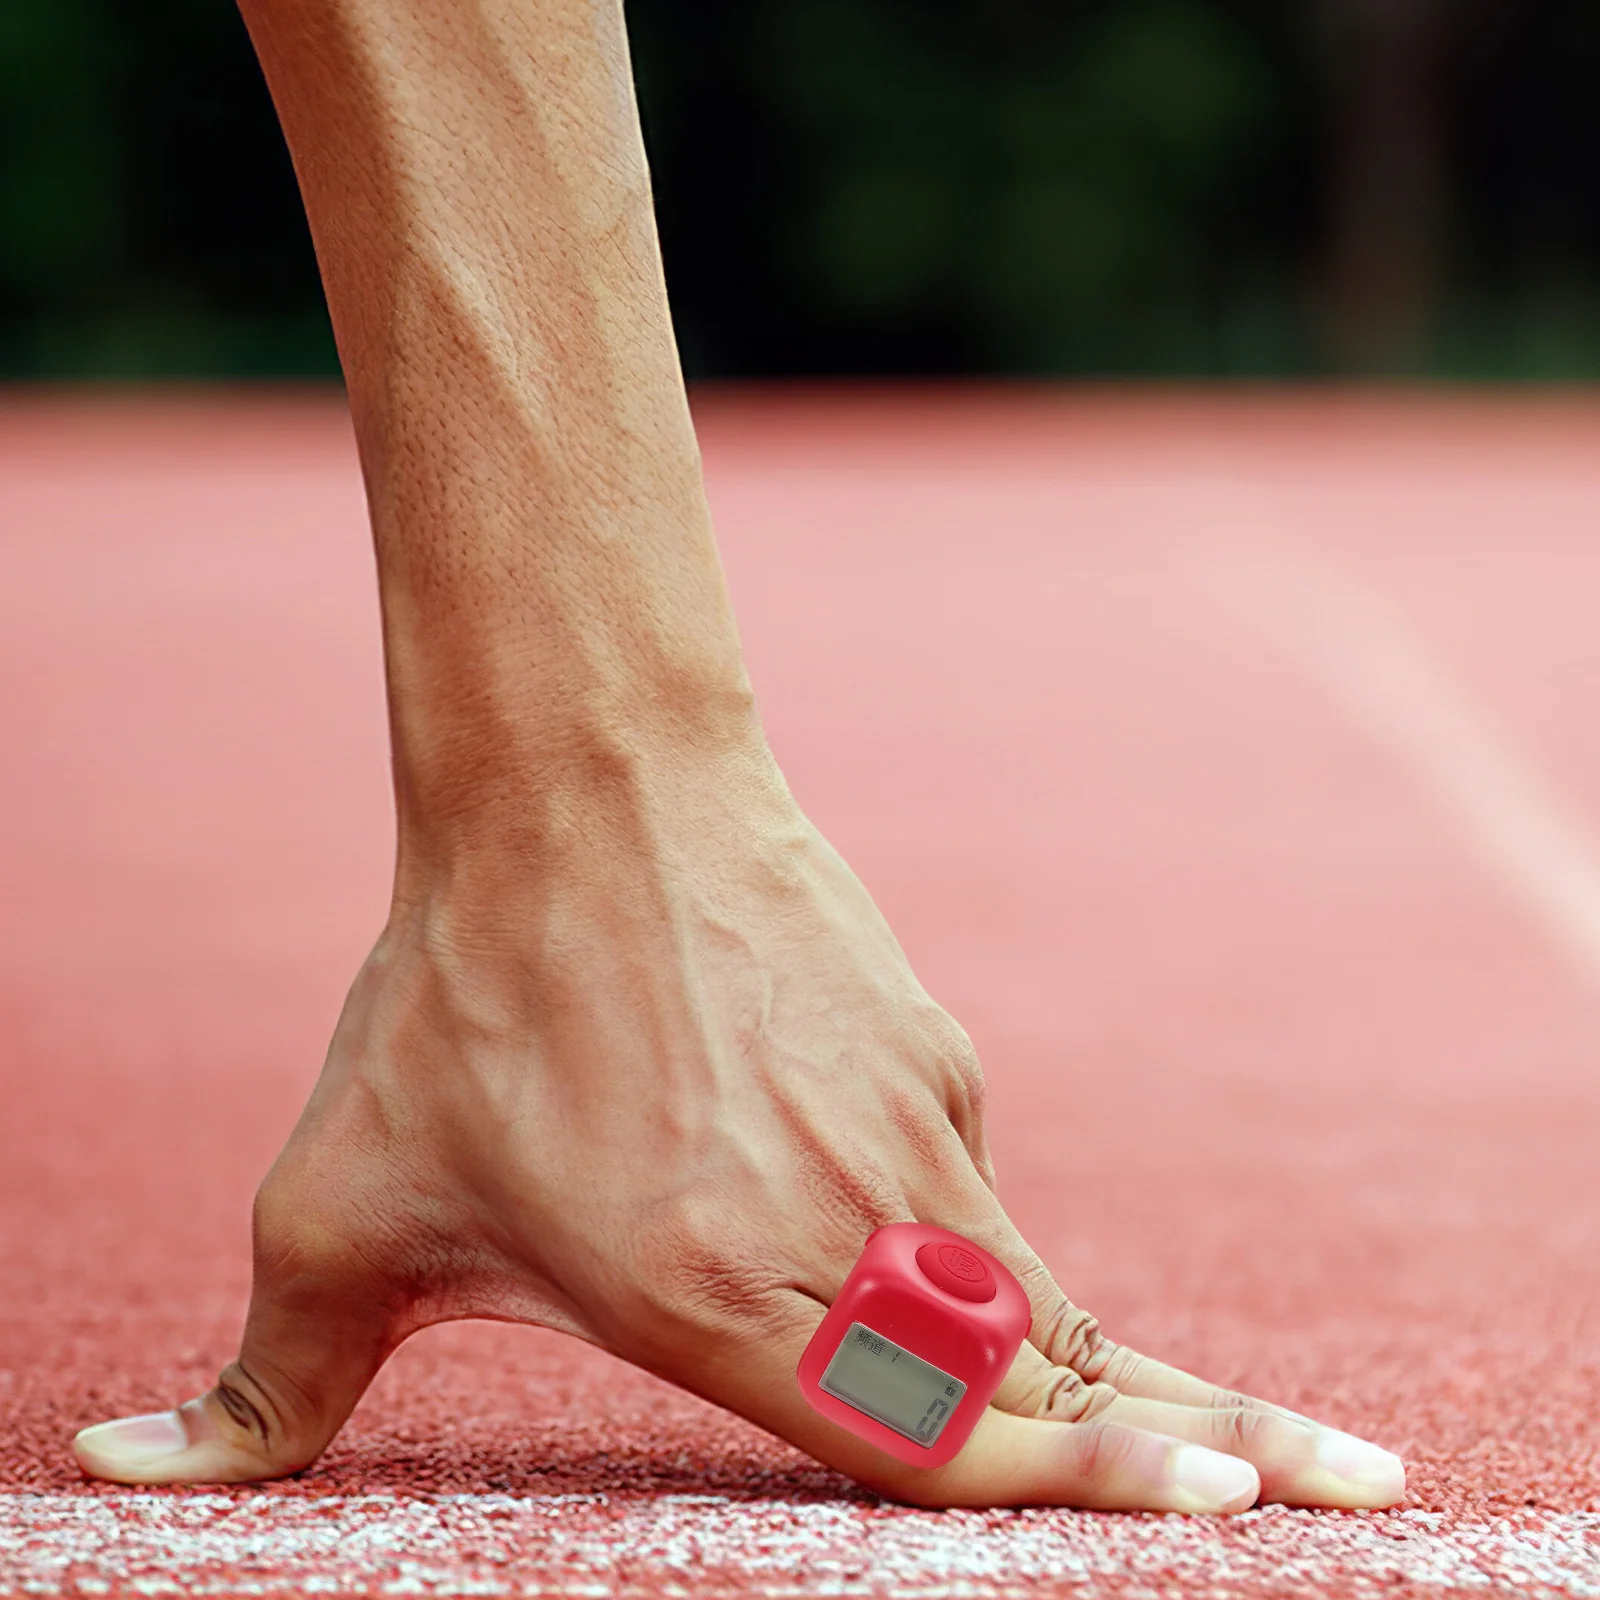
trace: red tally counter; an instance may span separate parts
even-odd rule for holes
[[[1031,1324],[1031,1307],[1018,1281],[998,1260],[971,1242],[945,1229],[918,1223],[896,1223],[875,1231],[800,1360],[797,1377],[803,1394],[815,1410],[903,1462],[929,1468],[943,1465],[958,1454],[1002,1382]]]

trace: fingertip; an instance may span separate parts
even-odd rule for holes
[[[72,1439],[72,1448],[81,1467],[89,1475],[114,1482],[135,1483],[171,1481],[168,1474],[190,1451],[190,1438],[181,1413],[175,1410],[112,1419],[83,1429]]]
[[[72,1440],[72,1448],[80,1467],[91,1477],[129,1485],[243,1482],[275,1475],[265,1463],[249,1458],[220,1438],[200,1398],[174,1410],[113,1419],[81,1430]]]
[[[1301,1494],[1295,1496],[1296,1502],[1338,1509],[1386,1509],[1403,1501],[1406,1491],[1405,1465],[1399,1457],[1377,1445],[1335,1429],[1322,1428],[1318,1434],[1314,1468],[1302,1474]]]

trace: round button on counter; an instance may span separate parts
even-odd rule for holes
[[[995,1279],[982,1259],[975,1253],[950,1243],[929,1242],[917,1250],[915,1258],[919,1269],[928,1280],[947,1292],[968,1302],[985,1303],[993,1300],[997,1291]]]

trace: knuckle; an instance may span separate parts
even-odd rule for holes
[[[1206,1386],[1206,1394],[1202,1403],[1219,1408],[1264,1409],[1259,1402],[1241,1392],[1218,1385],[1211,1384]]]
[[[1077,1423],[1089,1421],[1103,1413],[1116,1397],[1116,1391],[1108,1385],[1087,1383],[1069,1367],[1056,1367],[1052,1372],[1041,1394],[1038,1414],[1049,1420]]]
[[[936,1048],[952,1101],[976,1127],[981,1122],[987,1103],[987,1085],[976,1048],[966,1031],[949,1015],[941,1011],[935,1026]]]
[[[279,1367],[248,1350],[221,1371],[209,1397],[214,1401],[212,1415],[223,1438],[260,1464],[259,1476],[278,1477],[301,1469],[315,1459],[328,1437],[317,1398]]]
[[[1137,1386],[1138,1375],[1146,1359],[1136,1352],[1118,1344],[1103,1334],[1097,1324],[1088,1351],[1078,1370],[1094,1381],[1104,1382],[1119,1390],[1126,1390]]]
[[[974,1057],[970,1066],[959,1064],[954,1068],[956,1083],[955,1103],[959,1112],[959,1123],[968,1142],[977,1142],[985,1124],[988,1102],[988,1091],[986,1081]]]
[[[467,1256],[420,1222],[397,1197],[387,1205],[356,1189],[330,1202],[321,1193],[270,1176],[256,1196],[252,1218],[253,1262],[252,1317],[257,1307],[310,1322],[326,1322],[330,1316],[361,1329],[364,1337],[376,1328],[397,1339],[448,1313],[459,1303],[472,1263]]]
[[[994,1188],[994,1174],[984,1131],[988,1102],[988,1089],[977,1052],[968,1034],[953,1018],[930,1000],[922,1026],[922,1045],[917,1057],[922,1064],[918,1076],[933,1096],[932,1110],[945,1134],[954,1133],[963,1171],[975,1168],[988,1187]]]
[[[217,1403],[233,1430],[244,1437],[242,1441],[259,1453],[270,1456],[276,1452],[289,1431],[289,1419],[282,1404],[237,1360],[222,1369],[212,1391]]]
[[[256,1194],[252,1215],[253,1256],[258,1282],[307,1288],[357,1282],[396,1285],[419,1274],[428,1257],[417,1229],[408,1222],[408,1208],[397,1197],[386,1199],[353,1181],[335,1198],[323,1186],[271,1173]]]
[[[257,1192],[252,1213],[252,1235],[256,1268],[273,1276],[296,1276],[331,1265],[342,1249],[332,1230],[320,1222],[310,1208],[269,1181]]]
[[[1241,1406],[1217,1411],[1219,1442],[1215,1447],[1231,1454],[1247,1455],[1262,1441],[1263,1435],[1271,1431],[1274,1421],[1267,1413]]]
[[[1271,1414],[1271,1409],[1258,1400],[1237,1391],[1215,1386],[1210,1389],[1202,1403],[1215,1409],[1230,1411],[1236,1410],[1253,1412],[1265,1416]]]
[[[1063,1298],[1045,1324],[1041,1346],[1047,1358],[1054,1364],[1068,1368],[1092,1383],[1109,1378],[1107,1370],[1116,1348],[1102,1333],[1097,1318]]]

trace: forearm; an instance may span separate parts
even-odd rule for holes
[[[375,530],[401,821],[471,814],[477,828],[527,810],[526,788],[543,774],[661,736],[716,742],[745,737],[754,719],[703,496],[699,460],[672,338],[619,6],[608,0],[242,0],[299,172],[344,367]]]

